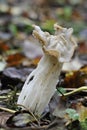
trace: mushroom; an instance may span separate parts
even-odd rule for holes
[[[72,56],[77,45],[72,36],[73,29],[72,28],[66,29],[68,28],[64,28],[56,24],[54,26],[55,32],[55,33],[56,34],[52,35],[47,32],[43,32],[40,28],[39,26],[33,25],[34,29],[33,33],[34,37],[38,40],[42,48],[44,53],[38,65],[35,70],[31,72],[31,73],[26,80],[21,92],[18,99],[17,104],[22,104],[20,105],[24,106],[31,111],[36,115],[40,116],[43,112],[45,108],[49,102],[51,98],[55,92],[56,88],[56,85],[58,81],[58,76],[59,76],[64,62],[69,62]]]

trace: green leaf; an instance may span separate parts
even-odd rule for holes
[[[34,30],[33,29],[32,25],[26,25],[25,30],[26,33],[30,33]]]
[[[70,6],[66,6],[64,9],[64,15],[66,19],[70,18],[72,14],[72,8]]]
[[[46,22],[42,24],[42,29],[45,31],[47,31],[51,33],[55,33],[54,32],[53,26],[55,22],[54,20],[47,20]]]
[[[78,120],[79,119],[79,115],[76,111],[76,110],[69,108],[67,108],[65,112],[67,113],[70,119],[74,120]]]
[[[80,123],[81,127],[81,130],[87,130],[87,119],[84,119],[86,120]]]
[[[66,92],[65,88],[61,87],[59,87],[58,86],[57,91],[59,95],[62,94],[62,96],[65,92],[66,94]]]
[[[16,35],[18,31],[16,25],[12,24],[10,24],[9,27],[11,31],[14,35]]]

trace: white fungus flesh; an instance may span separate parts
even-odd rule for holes
[[[77,45],[72,36],[73,29],[72,28],[66,29],[68,28],[64,28],[56,24],[54,25],[55,33],[54,35],[51,35],[47,32],[43,32],[40,28],[39,26],[34,25],[34,29],[33,33],[34,37],[38,40],[41,46],[44,53],[36,69],[28,76],[27,80],[26,80],[19,97],[18,100],[17,104],[20,104],[28,109],[38,116],[41,115],[44,110],[45,106],[46,107],[54,93],[55,93],[56,87],[57,81],[58,83],[58,78],[59,76],[64,62],[69,62],[72,56]]]

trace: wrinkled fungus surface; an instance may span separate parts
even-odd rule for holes
[[[58,81],[58,76],[59,76],[64,62],[69,62],[72,56],[77,45],[72,35],[73,30],[72,28],[66,29],[68,28],[64,28],[56,24],[54,25],[55,33],[54,35],[51,35],[47,32],[43,32],[40,28],[39,26],[33,25],[34,27],[33,36],[39,41],[40,45],[41,46],[44,53],[37,67],[28,77],[23,87],[19,97],[17,103],[20,104],[30,110],[37,115],[43,114],[42,113],[49,102],[54,93],[55,93],[56,85]]]

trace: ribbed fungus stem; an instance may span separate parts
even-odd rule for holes
[[[41,115],[45,108],[49,102],[51,98],[55,92],[56,88],[56,85],[58,81],[58,76],[59,76],[64,62],[69,62],[72,56],[77,45],[72,36],[73,29],[72,28],[66,29],[68,28],[64,28],[56,24],[54,25],[55,33],[54,35],[51,35],[47,32],[43,32],[40,28],[39,26],[33,25],[34,27],[33,35],[39,42],[42,48],[44,53],[38,65],[34,71],[28,76],[27,80],[26,80],[19,97],[17,103],[22,105],[29,109],[38,116]]]

